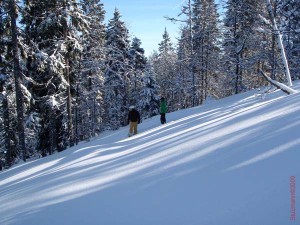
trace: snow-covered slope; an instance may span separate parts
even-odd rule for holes
[[[0,174],[0,225],[188,225],[275,225],[296,224],[290,220],[291,206],[290,178],[295,175],[297,182],[300,177],[300,94],[287,96],[278,90],[262,99],[255,96],[255,91],[208,103],[203,106],[167,114],[167,124],[160,125],[158,116],[145,121],[139,126],[140,134],[127,139],[128,126],[115,132],[104,133],[92,141],[84,143],[58,154],[17,166]],[[300,193],[299,186],[296,182],[296,198]],[[296,207],[300,200],[296,199]]]

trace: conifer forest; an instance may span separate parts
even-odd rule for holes
[[[270,85],[262,73],[271,79],[288,85],[291,80],[300,79],[300,5],[298,0],[224,0],[221,7],[213,0],[185,0],[178,10],[178,17],[174,18],[165,17],[178,25],[179,36],[176,43],[172,42],[167,27],[162,32],[158,49],[146,57],[139,34],[132,35],[121,12],[116,8],[112,18],[106,18],[105,5],[99,0],[0,0],[0,169],[8,168],[18,161],[42,157],[62,151],[83,141],[87,141],[107,130],[116,130],[128,123],[127,119],[129,106],[134,104],[144,120],[159,114],[159,101],[162,96],[167,99],[168,112],[202,105],[207,100],[221,98]]]

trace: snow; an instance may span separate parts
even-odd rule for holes
[[[290,180],[293,175],[296,179],[295,194],[300,193],[297,180],[300,175],[299,155],[300,151],[300,94],[286,95],[279,90],[266,95],[264,99],[257,98],[254,90],[246,93],[207,103],[202,106],[167,114],[167,124],[161,126],[158,116],[145,120],[139,127],[139,135],[127,138],[128,126],[116,131],[106,132],[89,142],[85,142],[55,155],[18,165],[0,174],[0,225],[52,225],[56,224],[73,225],[211,225],[284,225],[296,223],[290,220],[291,206]],[[294,84],[293,88],[299,90],[300,82]],[[300,202],[296,196],[296,206]]]
[[[263,76],[274,86],[279,88],[284,92],[288,94],[295,94],[299,92],[300,91],[295,90],[284,84],[272,79],[265,74],[264,73],[262,70],[260,70]],[[292,86],[292,82],[291,85],[289,86]]]
[[[59,105],[59,104],[56,100],[54,96],[50,96],[48,100],[47,99],[47,104],[52,108],[60,106]]]
[[[288,86],[275,80],[273,80],[274,84],[275,84],[281,88],[282,90],[286,90],[288,93],[295,94],[299,92],[297,91],[296,91]]]

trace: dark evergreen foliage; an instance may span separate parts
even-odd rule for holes
[[[100,133],[104,128],[102,121],[103,120],[104,108],[103,94],[104,88],[103,84],[104,80],[105,59],[106,55],[105,48],[105,32],[104,17],[105,13],[103,5],[99,0],[83,0],[83,12],[89,22],[89,26],[86,32],[83,33],[81,43],[82,41],[83,50],[81,56],[80,65],[78,69],[79,70],[77,78],[76,90],[75,129],[76,142],[88,139]]]
[[[130,72],[129,93],[130,105],[134,105],[138,103],[140,99],[139,94],[142,88],[142,76],[145,72],[146,64],[147,62],[146,58],[144,54],[144,50],[141,46],[141,42],[138,38],[134,37],[132,41],[131,45],[129,49],[129,60]]]
[[[145,71],[143,74],[141,81],[142,81],[142,87],[139,93],[138,108],[141,113],[141,115],[142,119],[146,119],[159,114],[158,107],[159,109],[159,102],[160,98],[158,94],[159,88],[157,81],[157,75],[154,70],[152,65],[149,62],[146,66]]]
[[[104,86],[105,102],[105,120],[107,128],[113,130],[117,129],[121,126],[127,124],[127,112],[129,101],[129,90],[128,88],[130,80],[130,68],[128,63],[129,59],[129,49],[130,45],[129,36],[128,30],[125,24],[121,19],[121,15],[118,9],[115,9],[114,15],[112,19],[108,22],[106,34],[106,44],[107,52],[105,76]]]
[[[300,79],[300,5],[298,0],[282,0],[278,2],[278,16],[280,19],[280,26],[283,32],[287,55],[290,68],[291,75],[293,79]]]
[[[168,101],[170,105],[169,106],[170,111],[174,111],[176,107],[176,96],[178,93],[176,87],[178,84],[176,81],[177,78],[176,73],[176,64],[177,56],[168,32],[166,27],[162,36],[162,41],[158,44],[159,48],[158,49],[158,53],[156,57],[152,63],[155,64],[154,69],[157,76],[157,81],[160,88],[159,93],[160,96],[164,96]]]

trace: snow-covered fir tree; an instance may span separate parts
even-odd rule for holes
[[[129,94],[130,104],[136,104],[139,100],[140,99],[139,94],[142,88],[142,76],[144,72],[146,66],[147,60],[144,54],[144,50],[141,46],[141,40],[135,37],[132,41],[131,44],[129,51],[129,66],[131,67],[129,89]]]
[[[165,28],[164,32],[162,36],[162,40],[159,44],[158,52],[157,57],[155,61],[156,66],[154,68],[157,75],[157,79],[159,87],[160,87],[160,91],[159,96],[164,96],[167,100],[168,104],[168,108],[171,112],[176,109],[176,102],[175,100],[178,93],[176,87],[176,62],[177,58],[175,50],[171,41],[170,36],[166,28]]]
[[[178,64],[178,74],[180,81],[181,84],[179,88],[180,90],[180,105],[184,108],[188,107],[192,107],[193,103],[193,89],[194,91],[192,68],[191,59],[192,61],[191,47],[192,47],[189,41],[188,41],[190,38],[190,34],[189,29],[186,25],[180,29],[180,37],[178,41],[177,57],[178,59],[177,66]]]
[[[300,79],[300,6],[299,1],[295,0],[278,0],[278,18],[280,18],[279,24],[284,36],[285,48],[292,78],[295,79]]]
[[[121,126],[127,124],[127,112],[129,101],[129,88],[130,68],[128,64],[128,55],[130,44],[129,37],[129,33],[124,21],[121,20],[121,14],[117,8],[114,12],[113,18],[109,20],[106,31],[106,44],[107,52],[105,76],[104,84],[104,88],[105,112],[105,122],[108,129],[117,129]]]
[[[16,117],[15,108],[13,81],[12,70],[13,67],[11,62],[12,60],[12,55],[8,47],[10,31],[8,27],[9,21],[9,17],[3,0],[0,3],[0,62],[0,123],[0,145],[1,143],[0,152],[0,160],[1,168],[12,165],[13,161],[17,157],[16,146],[16,138],[14,134],[14,129]]]
[[[39,137],[39,148],[44,155],[49,154],[56,150],[61,151],[68,145],[72,145],[74,141],[72,102],[71,90],[75,79],[74,75],[79,61],[79,55],[82,48],[79,41],[79,32],[83,32],[87,26],[87,22],[84,17],[76,2],[72,0],[68,1],[52,2],[41,0],[43,1],[26,1],[23,20],[29,43],[32,49],[29,55],[27,65],[28,75],[37,83],[32,83],[31,87],[31,91],[37,103],[34,111],[39,112],[41,130]]]
[[[18,27],[17,21],[19,14],[19,6],[17,1],[12,0],[10,1],[4,1],[4,9],[9,16],[10,41],[9,46],[9,50],[12,57],[13,67],[14,86],[16,109],[17,119],[16,117],[16,122],[17,146],[17,154],[21,157],[23,161],[26,161],[26,153],[25,132],[24,120],[25,110],[25,98],[24,100],[25,95],[29,96],[30,95],[27,90],[24,84],[22,72],[22,63],[21,61],[24,56],[23,46],[24,46]]]
[[[24,81],[24,68],[27,48],[22,34],[17,26],[18,25],[17,20],[20,14],[19,12],[20,6],[17,1],[2,1],[0,4],[0,112],[1,116],[0,137],[0,142],[2,143],[0,153],[5,159],[6,167],[11,165],[20,159],[26,160],[26,158],[30,156],[30,152],[26,150],[32,150],[35,146],[31,143],[35,143],[35,137],[30,136],[32,129],[26,127],[24,121],[26,122],[28,110],[31,105],[31,95],[27,88],[27,81]]]
[[[61,15],[63,15],[60,22],[62,26],[63,40],[60,53],[64,56],[64,76],[67,82],[67,88],[66,92],[67,96],[67,116],[68,138],[68,143],[71,147],[74,143],[74,128],[73,119],[72,92],[73,92],[72,87],[76,78],[75,74],[78,74],[78,70],[76,72],[76,67],[78,68],[78,63],[80,60],[80,55],[82,50],[82,46],[80,42],[79,32],[85,32],[89,24],[84,15],[82,11],[79,7],[79,3],[75,0],[70,0],[67,2],[63,2],[61,8],[62,10]]]
[[[217,7],[214,0],[195,0],[193,4],[193,49],[194,53],[193,62],[193,67],[195,71],[196,75],[196,84],[197,88],[196,95],[196,105],[202,104],[208,95],[216,96],[218,87],[217,83],[218,81],[218,70],[220,51],[220,46],[218,42],[220,39],[220,32],[218,26],[219,16],[217,11]]]
[[[261,1],[251,0],[228,0],[226,4],[226,10],[224,21],[225,30],[223,46],[224,48],[224,66],[226,66],[225,71],[228,75],[228,78],[231,82],[232,89],[231,93],[236,93],[259,86],[262,82],[258,73],[258,68],[262,65],[261,59],[262,55],[261,54],[263,36],[260,32],[261,15],[260,11],[263,7],[262,6]]]
[[[81,56],[80,75],[78,76],[76,88],[77,88],[76,107],[76,124],[75,131],[76,140],[84,140],[96,135],[103,130],[103,125],[102,120],[104,108],[103,101],[103,90],[105,58],[105,31],[104,18],[105,12],[104,7],[100,0],[83,0],[83,6],[82,6],[84,14],[89,22],[89,27],[86,32],[83,33],[82,38],[83,51]]]
[[[157,83],[157,74],[155,74],[155,72],[151,63],[148,63],[143,74],[142,79],[142,85],[143,85],[141,90],[139,93],[138,109],[140,110],[141,118],[146,119],[159,114],[159,102],[160,98],[158,94],[159,90],[159,87]]]
[[[177,58],[178,56],[177,66],[176,83],[181,85],[177,85],[177,104],[178,108],[184,108],[188,107],[195,106],[195,99],[194,97],[196,92],[195,79],[195,75],[193,65],[194,50],[193,47],[193,28],[192,5],[192,0],[189,0],[182,2],[181,10],[177,18],[168,18],[168,19],[181,25],[180,30],[180,36],[178,41]]]
[[[42,155],[52,154],[53,150],[61,150],[65,148],[64,146],[62,136],[66,136],[61,132],[55,133],[56,129],[53,129],[55,123],[62,125],[63,121],[58,121],[59,115],[59,106],[56,102],[63,104],[61,96],[65,96],[66,84],[63,74],[63,59],[62,55],[58,53],[56,44],[62,37],[58,23],[57,5],[53,4],[49,4],[49,1],[26,1],[25,4],[24,14],[22,22],[25,26],[25,30],[27,34],[27,42],[31,48],[27,62],[27,76],[36,81],[28,86],[36,103],[31,110],[31,113],[39,117],[36,124],[32,121],[30,121],[30,126],[35,127],[41,127],[40,132],[38,132],[38,142],[36,148],[40,151]]]

